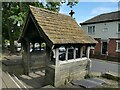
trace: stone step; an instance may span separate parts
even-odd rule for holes
[[[13,73],[12,76],[12,77],[15,81],[20,87],[26,89],[24,90],[29,90],[27,88],[21,80],[17,78]]]
[[[13,80],[11,76],[7,73],[3,72],[2,74],[2,78],[3,82],[4,82],[3,87],[12,88],[18,88],[18,87]]]

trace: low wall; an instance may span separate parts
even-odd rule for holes
[[[5,71],[6,71],[13,74],[14,72],[15,75],[19,75],[24,74],[24,69],[21,62],[20,63],[16,62],[12,62],[12,60],[9,62],[8,60],[4,60],[2,63],[2,70]],[[5,63],[5,61],[6,61],[6,62]]]
[[[55,67],[50,66],[52,65],[47,65],[45,69],[45,85],[50,85],[54,86],[55,78]]]
[[[63,85],[73,80],[78,79],[83,79],[86,73],[86,70],[87,60],[83,60],[81,61],[72,62],[63,64],[59,65],[61,66],[56,67],[55,72],[55,86],[57,87],[61,85]]]
[[[73,80],[79,79],[83,79],[86,73],[86,67],[88,60],[86,59],[84,60],[80,60],[72,62],[69,62],[63,63],[58,66],[54,66],[54,67],[49,65],[49,66],[46,67],[46,80],[44,80],[48,83],[46,84],[50,84],[56,87],[58,87],[62,85],[66,84]]]
[[[30,55],[31,63],[30,64],[31,70],[33,70],[45,67],[45,62],[46,56],[46,52],[34,52],[30,53]]]

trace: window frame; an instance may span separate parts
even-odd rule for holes
[[[95,26],[88,26],[88,31],[87,29],[88,34],[95,34]]]
[[[120,47],[117,46],[120,46],[119,43],[120,45],[120,40],[116,40],[116,52],[120,52]]]
[[[120,33],[120,23],[118,23],[118,33]]]

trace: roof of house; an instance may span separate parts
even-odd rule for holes
[[[32,15],[33,16],[35,21],[46,35],[53,44],[67,44],[71,43],[72,44],[77,43],[75,44],[82,43],[90,43],[88,44],[92,43],[92,44],[97,42],[92,38],[87,35],[83,29],[82,31],[80,27],[73,18],[69,16],[55,12],[47,10],[32,6],[30,6],[30,10]],[[41,30],[40,28],[39,30]]]
[[[106,14],[101,14],[86,21],[82,23],[79,24],[81,25],[92,24],[96,23],[107,22],[118,21],[119,20],[120,22],[120,11],[114,11],[116,12],[104,13]]]

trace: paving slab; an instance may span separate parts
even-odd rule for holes
[[[3,80],[2,81],[2,88],[7,88],[7,84],[6,86]]]
[[[45,77],[41,71],[39,71],[35,72],[33,74],[33,72],[28,75],[30,76],[24,75],[20,75],[19,78],[27,88],[32,88],[37,89],[41,88],[44,84],[44,77]]]
[[[100,83],[96,83],[95,81],[91,81],[86,79],[82,80],[74,80],[73,79],[72,84],[86,88],[94,88],[98,86],[102,86],[101,85]]]
[[[13,83],[13,81],[9,76],[7,73],[3,72],[2,71],[3,76],[2,74],[2,78],[4,85],[3,83],[3,87],[12,88],[18,88],[18,87],[15,83],[14,81]]]
[[[56,88],[51,85],[47,85],[41,88]]]
[[[97,78],[91,78],[87,80],[94,81],[97,83],[100,83],[101,84],[105,83],[105,81]]]

